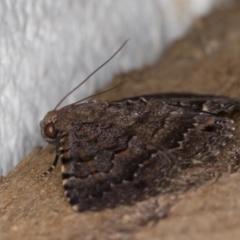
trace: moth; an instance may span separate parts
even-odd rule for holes
[[[218,155],[222,147],[226,145],[233,135],[234,128],[233,114],[240,110],[240,101],[235,99],[206,95],[167,93],[141,96],[109,102],[105,101],[97,101],[77,102],[55,110],[48,112],[40,124],[42,136],[47,142],[56,146],[56,156],[50,171],[56,166],[58,159],[61,159],[63,186],[66,196],[73,208],[78,211],[91,210],[100,210],[106,208],[112,208],[120,204],[129,204],[143,199],[153,194],[166,191],[168,185],[178,168],[184,165],[207,161],[210,157]]]

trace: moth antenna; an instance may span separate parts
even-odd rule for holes
[[[72,103],[63,107],[62,109],[66,107],[70,107],[69,106],[77,104],[88,99],[102,94],[112,90],[115,88],[116,88],[123,83],[129,79],[127,78],[123,80],[123,81],[116,85],[104,91],[91,95],[82,99],[77,101],[77,102]]]
[[[104,66],[116,56],[118,52],[122,49],[129,40],[128,38],[115,53],[106,61],[95,70],[84,80],[79,84],[64,97],[60,100],[60,101],[56,106],[54,109],[54,110],[58,110],[57,109],[60,105],[67,97],[81,86],[93,75]],[[87,97],[89,98],[94,96],[96,95],[91,95],[93,96]],[[81,101],[83,101],[82,99]]]

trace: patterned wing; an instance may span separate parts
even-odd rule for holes
[[[231,138],[235,129],[232,115],[240,109],[239,100],[222,97],[207,96],[184,94],[164,94],[160,95],[150,95],[145,98],[132,98],[130,106],[125,107],[125,111],[122,115],[126,116],[124,122],[130,123],[134,133],[146,142],[150,143],[156,147],[161,146],[168,150],[176,156],[181,164],[194,163],[205,160],[212,156],[216,156],[220,150]]]
[[[232,138],[234,129],[234,124],[233,120],[226,117],[221,117],[206,113],[201,112],[192,114],[189,112],[181,111],[182,113],[177,117],[173,117],[166,120],[166,123],[163,128],[156,130],[153,136],[153,140],[156,144],[160,144],[176,155],[181,163],[182,164],[202,162],[208,159],[209,157],[218,155],[222,147]]]
[[[72,133],[64,136],[60,142],[65,142],[60,146],[61,150],[63,186],[67,197],[71,205],[73,205],[74,209],[79,211],[88,210],[98,210],[107,207],[115,207],[118,203],[128,204],[138,200],[143,199],[154,191],[165,189],[177,163],[175,157],[169,152],[162,149],[149,146],[136,136],[132,135],[132,132],[115,125],[103,125],[95,123],[89,123],[82,125]],[[72,146],[69,150],[70,145]]]
[[[179,160],[184,163],[190,162],[197,162],[207,160],[209,157],[218,155],[222,147],[232,138],[235,127],[232,117],[234,113],[240,110],[240,104],[239,100],[223,97],[183,94],[172,94],[172,97],[163,101],[168,106],[170,114],[170,118],[167,119],[164,128],[156,132],[155,140],[160,144],[165,142],[164,146],[177,156]],[[165,131],[166,128],[171,129],[171,130]]]
[[[77,211],[90,210],[98,210],[107,207],[113,207],[120,203],[128,204],[146,197],[155,192],[166,191],[168,183],[177,168],[182,165],[206,161],[209,157],[217,155],[221,149],[230,139],[235,128],[232,116],[239,108],[239,100],[221,97],[180,94],[164,94],[160,95],[152,95],[112,102],[92,102],[66,108],[56,117],[56,113],[42,122],[41,128],[45,129],[46,122],[48,122],[50,138],[45,139],[51,143],[55,143],[62,162],[62,169],[63,185],[67,198]],[[53,124],[51,118],[57,129],[53,129]],[[53,138],[57,132],[57,139]]]

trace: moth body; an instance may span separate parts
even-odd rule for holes
[[[66,195],[71,205],[78,211],[89,210],[98,210],[108,207],[114,207],[119,204],[129,204],[160,192],[166,192],[178,169],[184,166],[190,166],[196,163],[202,163],[219,154],[220,150],[233,136],[234,127],[233,114],[239,110],[239,101],[231,98],[211,96],[169,93],[171,94],[156,94],[110,102],[104,101],[92,101],[85,103],[71,105],[49,112],[40,123],[42,136],[48,142],[55,145],[57,157],[61,158],[63,185]]]

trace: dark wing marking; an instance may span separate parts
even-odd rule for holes
[[[170,177],[174,171],[174,166],[178,164],[174,156],[160,147],[158,149],[146,144],[136,136],[132,136],[127,131],[113,125],[103,129],[95,123],[79,127],[79,133],[82,133],[84,127],[90,132],[101,130],[94,138],[88,138],[86,133],[85,138],[79,137],[77,132],[65,136],[66,142],[74,143],[75,147],[62,155],[62,161],[63,165],[62,169],[63,185],[67,197],[70,203],[77,211],[90,210],[98,210],[107,207],[114,207],[120,203],[128,204],[138,200],[143,199],[152,192],[159,188],[164,189],[162,185],[167,185]]]

